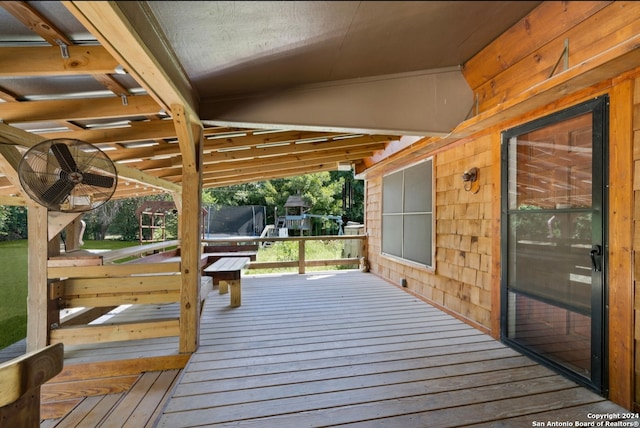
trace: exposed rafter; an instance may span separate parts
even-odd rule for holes
[[[363,135],[344,130],[323,131],[313,130],[270,129],[266,127],[203,126],[197,114],[198,100],[173,52],[163,40],[162,32],[146,4],[138,2],[61,2],[96,39],[78,44],[53,20],[38,11],[42,9],[28,2],[0,2],[1,6],[42,40],[33,45],[4,43],[0,50],[0,77],[59,80],[84,79],[86,86],[76,93],[36,92],[26,93],[0,87],[0,121],[9,126],[0,128],[0,143],[29,147],[44,139],[65,138],[77,139],[94,145],[102,150],[116,163],[120,179],[114,198],[146,195],[159,192],[182,193],[183,175],[197,161],[192,141],[202,134],[202,176],[204,188],[289,176],[318,171],[336,170],[338,162],[360,165],[363,159],[383,150],[389,142],[400,138],[394,135]],[[25,203],[10,169],[0,169],[0,198],[13,205]],[[81,97],[83,90],[93,92]],[[128,73],[118,77],[115,71]]]
[[[0,119],[7,123],[67,120],[86,120],[107,118],[112,119],[158,114],[161,110],[157,103],[150,97],[146,95],[130,96],[125,106],[118,97],[59,100],[31,101],[7,104],[0,103]]]
[[[101,46],[68,46],[69,58],[64,58],[61,54],[59,47],[37,47],[0,47],[0,76],[12,76],[19,75],[28,76],[61,75],[105,74],[114,72],[118,64],[110,54]]]
[[[177,64],[179,63],[162,38],[162,32],[151,18],[153,14],[146,10],[143,2],[104,2],[64,1],[63,3],[69,10],[100,42],[118,61],[168,113],[173,105],[179,105],[184,107],[190,121],[199,123],[200,119],[197,114],[197,100],[188,78]],[[136,17],[135,26],[131,21],[132,16]]]

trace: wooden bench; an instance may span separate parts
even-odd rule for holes
[[[229,291],[227,287],[231,287],[231,307],[237,307],[241,305],[241,272],[250,262],[250,257],[225,257],[218,260],[204,269],[204,275],[213,277],[213,282],[219,284],[219,294],[225,294]]]

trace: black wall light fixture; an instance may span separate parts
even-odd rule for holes
[[[479,185],[478,178],[479,172],[478,168],[474,167],[462,173],[462,178],[464,186],[464,191],[470,191],[475,194],[479,191]]]

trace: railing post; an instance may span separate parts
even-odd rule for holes
[[[299,253],[298,260],[299,264],[298,266],[299,274],[304,274],[305,272],[305,239],[301,239],[297,242],[299,242]]]

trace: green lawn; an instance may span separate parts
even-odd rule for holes
[[[27,310],[27,240],[22,240],[0,242],[0,283],[0,349],[20,340],[26,336]],[[138,245],[137,241],[132,242],[126,241],[85,241],[84,249],[100,249],[109,250]]]
[[[26,333],[27,311],[26,307],[27,291],[27,241],[23,240],[0,242],[0,268],[3,273],[0,277],[0,349],[5,347],[25,337]]]
[[[298,260],[298,251],[299,246],[298,242],[279,241],[266,248],[260,248],[257,255],[257,262],[289,261]],[[315,241],[310,241],[305,244],[305,260],[325,260],[343,258],[342,253],[345,241]],[[298,272],[298,267],[282,268],[252,269],[247,271],[248,274],[259,274],[285,272]],[[332,265],[330,266],[307,267],[305,271],[317,271],[345,269],[349,268],[342,265]]]

